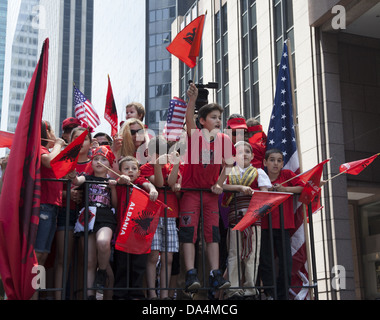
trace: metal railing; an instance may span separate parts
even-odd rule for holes
[[[89,191],[88,184],[108,184],[104,182],[85,181],[84,185],[84,192],[83,196],[85,208],[84,219],[84,230],[83,239],[84,243],[83,252],[83,284],[79,285],[81,276],[78,272],[78,265],[80,250],[78,237],[75,238],[74,247],[74,259],[70,259],[71,261],[70,265],[67,264],[68,259],[70,208],[71,197],[70,193],[72,185],[70,180],[41,179],[47,181],[66,182],[66,214],[64,240],[64,250],[62,280],[62,287],[56,288],[38,289],[39,292],[48,292],[61,291],[61,299],[64,300],[68,299],[77,300],[88,298],[87,290],[98,290],[87,283],[88,255],[88,242],[89,232],[88,228],[89,218]],[[311,283],[306,286],[292,286],[288,281],[286,276],[284,285],[285,289],[286,299],[289,299],[289,289],[300,288],[308,289],[310,299],[318,300],[318,291],[315,254],[313,224],[312,209],[310,204],[308,207],[308,218],[311,265],[309,269],[311,272]],[[269,234],[271,254],[273,285],[269,286],[259,285],[250,287],[242,286],[240,258],[239,241],[236,241],[237,251],[239,287],[230,287],[230,289],[257,289],[260,293],[266,289],[272,289],[274,293],[274,300],[278,299],[277,286],[277,280],[275,254],[271,213],[269,213]],[[204,233],[203,206],[203,194],[206,192],[212,192],[208,189],[183,189],[180,191],[196,191],[200,192],[200,222],[199,226],[200,232],[198,238],[201,250],[200,261],[202,271],[203,279],[207,279],[206,268],[206,259]],[[184,287],[170,287],[168,280],[168,269],[166,268],[166,283],[159,288],[155,287],[154,288],[142,287],[138,289],[143,291],[152,290],[184,290]],[[283,206],[279,205],[280,219],[280,223],[282,243],[285,243],[285,234]],[[123,288],[104,288],[103,292],[109,290],[115,291],[120,290],[128,291],[137,289],[129,287],[130,276],[127,272],[127,287]],[[165,220],[164,218],[165,238],[164,242],[166,249],[168,244],[167,233],[167,209],[165,209]],[[277,263],[283,263],[284,275],[288,274],[285,250],[282,255],[285,258]],[[72,294],[68,295],[68,279],[69,272],[72,277],[73,288],[70,287]],[[208,291],[214,289],[206,285],[207,281],[203,281],[203,285],[198,291]],[[130,186],[125,186],[127,193],[126,203],[129,204]],[[168,188],[156,188],[163,190],[166,204]],[[165,260],[167,263],[167,250],[160,254],[165,255]],[[236,197],[234,197],[235,205],[236,210]],[[79,208],[77,208],[77,214],[79,214]],[[283,244],[282,249],[286,250]]]

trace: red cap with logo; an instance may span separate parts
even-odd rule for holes
[[[227,127],[231,129],[243,129],[248,130],[246,122],[244,118],[232,118],[234,119],[230,119],[227,123]]]
[[[66,119],[65,119],[62,124],[62,130],[64,131],[66,129],[73,129],[81,125],[81,123],[77,118],[71,117]]]

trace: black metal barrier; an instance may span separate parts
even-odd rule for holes
[[[56,288],[38,289],[39,292],[50,292],[61,291],[61,299],[79,300],[88,298],[87,290],[98,290],[87,283],[88,251],[88,242],[89,232],[88,228],[89,218],[89,192],[88,184],[108,184],[105,182],[86,181],[84,184],[84,191],[83,196],[85,209],[84,220],[83,272],[82,277],[83,284],[81,286],[80,276],[78,268],[80,250],[79,241],[79,237],[74,235],[75,239],[74,246],[74,256],[69,267],[68,264],[69,224],[70,215],[71,189],[72,185],[70,180],[41,179],[45,181],[53,181],[66,183],[66,214],[64,240],[64,251],[62,281],[62,288]],[[298,288],[309,289],[309,299],[318,300],[318,290],[315,253],[312,210],[311,203],[308,207],[308,218],[310,246],[311,267],[311,283],[307,286],[291,286],[285,276],[285,287],[286,299],[289,299],[289,289],[294,288]],[[241,273],[239,241],[236,242],[237,251],[239,287],[230,287],[230,289],[256,289],[260,291],[259,299],[261,299],[261,293],[266,289],[273,289],[274,294],[273,299],[278,299],[276,266],[271,213],[269,213],[269,234],[271,254],[273,285],[269,286],[258,285],[251,287],[243,286],[241,282]],[[201,260],[203,276],[203,285],[198,291],[208,291],[213,289],[205,284],[207,279],[206,268],[203,210],[203,192],[212,192],[208,189],[182,189],[181,191],[199,191],[201,204],[200,209],[200,223],[199,227],[200,231],[198,238],[201,244]],[[139,288],[139,290],[184,290],[184,287],[170,287],[168,281],[168,269],[166,268],[166,281],[165,286],[151,288],[145,287]],[[280,222],[282,243],[285,243],[284,215],[282,205],[279,206],[280,216]],[[165,248],[167,248],[168,241],[167,236],[167,209],[165,209],[165,217],[164,221],[165,235]],[[119,290],[137,290],[128,286],[124,288],[104,288],[103,293],[108,290],[114,291]],[[73,287],[70,286],[72,294],[69,296],[67,290],[68,286],[69,274],[71,275]],[[283,255],[284,274],[287,274],[286,254],[283,251]],[[167,192],[170,188],[156,188],[164,191],[165,203],[167,198]],[[130,186],[124,186],[128,189],[126,203],[129,203]],[[167,249],[163,254],[167,263]],[[236,196],[235,198],[235,212],[237,212]],[[127,282],[129,285],[129,272],[127,275]],[[77,215],[79,215],[79,208],[77,208]],[[281,246],[285,251],[285,245]],[[235,238],[239,240],[239,236]]]

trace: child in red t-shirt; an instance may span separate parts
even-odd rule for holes
[[[188,91],[189,100],[186,114],[187,144],[187,154],[183,169],[182,188],[211,189],[211,192],[202,192],[203,201],[204,233],[207,254],[210,265],[209,285],[215,289],[222,289],[230,287],[230,282],[224,279],[219,268],[219,243],[220,239],[219,228],[219,216],[218,197],[223,191],[222,185],[225,179],[224,169],[220,175],[223,160],[232,167],[235,150],[229,137],[219,131],[222,125],[221,116],[223,110],[218,104],[209,104],[202,107],[197,114],[202,130],[198,129],[194,120],[195,106],[198,94],[198,88],[192,83]],[[201,204],[199,191],[185,191],[180,201],[179,239],[183,246],[186,274],[185,291],[194,293],[201,286],[197,276],[197,271],[195,267],[195,245],[200,217]]]
[[[157,229],[152,242],[151,252],[148,256],[147,269],[147,286],[154,289],[156,278],[156,266],[161,252],[161,261],[160,284],[163,289],[169,287],[174,252],[178,252],[179,246],[178,235],[176,221],[178,217],[178,200],[173,190],[166,190],[160,189],[158,199],[168,205],[170,209],[162,211]],[[173,154],[167,155],[166,153],[169,148],[166,140],[161,137],[156,137],[151,140],[148,145],[148,153],[152,158],[151,162],[146,164],[141,167],[141,175],[145,177],[158,188],[165,187],[178,188],[179,168],[179,155]],[[168,298],[169,290],[160,290],[160,299]],[[155,290],[148,290],[148,298],[153,299],[157,298]]]
[[[115,300],[124,299],[144,299],[145,297],[144,293],[141,289],[143,286],[143,280],[146,268],[147,260],[147,254],[131,254],[115,249],[114,254],[114,261],[115,283],[114,288],[120,289],[114,291],[113,297]],[[118,180],[119,185],[116,187],[118,202],[117,213],[118,211],[118,226],[116,234],[119,234],[119,229],[122,224],[121,219],[122,214],[124,213],[128,206],[128,201],[132,186],[129,188],[121,184],[131,185],[132,183],[136,186],[148,192],[150,196],[150,201],[156,201],[158,197],[158,193],[154,185],[145,178],[140,175],[139,161],[134,157],[128,156],[123,158],[119,162],[119,169],[122,175]],[[122,288],[126,288],[128,287],[133,290],[120,290]]]
[[[294,228],[294,220],[293,197],[291,197],[283,203],[283,209],[284,233],[285,243],[282,243],[282,232],[280,222],[280,212],[278,207],[271,212],[272,220],[273,238],[274,246],[279,258],[279,275],[277,281],[278,299],[286,299],[285,276],[289,286],[291,281],[292,260],[289,229]],[[301,193],[305,184],[297,178],[286,182],[297,175],[289,170],[283,169],[284,161],[282,151],[275,149],[271,149],[266,152],[264,162],[269,177],[273,186],[270,190],[281,192],[297,193]],[[273,278],[269,232],[268,228],[269,222],[269,215],[266,215],[261,221],[262,235],[261,244],[260,267],[260,274],[264,286],[273,286]],[[273,289],[265,289],[266,297],[273,297]],[[285,269],[284,262],[285,260],[287,273],[285,275]],[[285,257],[282,255],[285,250]]]
[[[62,194],[63,186],[62,182],[50,181],[41,180],[41,193],[40,216],[35,247],[36,254],[39,265],[44,265],[45,262],[50,251],[56,230],[58,209],[62,204]],[[41,138],[43,139],[41,143],[41,179],[56,179],[55,175],[50,165],[51,160],[55,158],[60,152],[65,143],[64,139],[56,138],[54,131],[51,127],[49,122],[45,121],[42,121],[41,128]],[[51,152],[48,151],[52,148]]]
[[[63,205],[58,212],[56,239],[55,237],[57,252],[57,257],[55,269],[55,284],[56,288],[62,287],[62,279],[64,256],[64,250],[66,222],[66,193],[67,187],[64,183],[63,194]],[[67,265],[70,265],[74,239],[73,234],[79,208],[79,206],[82,202],[83,196],[83,190],[78,190],[78,187],[72,185],[70,195],[70,204],[69,227],[68,233],[69,233],[67,253]],[[92,137],[89,131],[85,139],[79,154],[78,162],[75,169],[78,176],[88,174],[89,176],[93,172],[91,164],[91,160],[88,155],[90,150]],[[69,138],[69,142],[73,141],[81,135],[87,129],[79,126],[73,129]],[[55,293],[56,300],[61,300],[62,291],[58,290]]]
[[[264,169],[263,161],[265,156],[266,149],[267,137],[263,130],[262,126],[255,118],[251,118],[247,120],[247,140],[251,145],[255,156],[251,163],[254,167]]]

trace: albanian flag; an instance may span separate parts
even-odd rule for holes
[[[325,164],[331,160],[329,159],[326,160],[320,163],[310,170],[300,176],[299,179],[300,179],[305,182],[305,186],[300,196],[299,201],[304,204],[307,205],[313,201],[315,197],[319,194],[320,196],[320,182],[322,174],[324,164]]]
[[[232,229],[235,230],[244,231],[248,227],[255,223],[258,220],[262,218],[268,214],[289,198],[293,194],[289,193],[269,192],[265,192],[255,191],[251,199],[250,204],[245,215],[237,225]]]
[[[12,133],[7,132],[3,131],[0,131],[0,148],[8,148],[10,149],[12,145],[14,137],[14,134]]]
[[[194,68],[196,65],[196,60],[199,55],[202,40],[204,24],[206,15],[201,15],[184,28],[175,38],[172,42],[167,48],[170,53],[174,55],[183,62],[190,68]]]
[[[0,199],[0,271],[6,294],[10,300],[29,300],[37,289],[32,287],[36,273],[33,268],[38,265],[35,254],[34,247],[39,221],[41,189],[40,173],[41,159],[41,123],[47,82],[49,39],[45,39],[40,58],[28,88],[19,118],[10,155],[3,187]]]
[[[357,175],[360,173],[370,164],[380,155],[380,153],[378,153],[369,158],[352,162],[343,164],[340,167],[340,171],[341,173],[345,172],[345,173],[353,175]]]
[[[83,145],[85,139],[88,134],[88,130],[86,130],[78,137],[67,147],[51,161],[50,165],[57,179],[61,179],[62,178],[75,169],[78,161],[80,151]]]
[[[112,86],[111,85],[110,78],[108,75],[108,88],[106,100],[105,112],[104,116],[107,121],[111,124],[111,136],[113,137],[117,134],[118,130],[118,118],[116,106],[113,94]]]
[[[121,217],[121,226],[116,240],[115,247],[118,250],[132,254],[143,254],[150,253],[151,249],[151,244],[158,225],[161,210],[166,206],[160,201],[153,202],[149,199],[149,195],[141,189],[134,187],[131,194],[127,208],[123,213]]]

